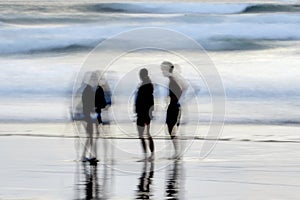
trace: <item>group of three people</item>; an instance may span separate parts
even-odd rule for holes
[[[144,68],[139,71],[141,83],[138,89],[135,100],[135,111],[137,115],[137,128],[141,142],[144,156],[143,160],[154,160],[154,144],[153,139],[150,133],[150,125],[152,118],[152,113],[154,110],[154,98],[153,94],[154,90],[154,87],[149,76],[148,70]],[[175,126],[179,126],[179,122],[181,114],[179,99],[181,98],[183,92],[183,88],[173,74],[174,66],[171,62],[165,61],[161,65],[161,69],[164,76],[169,78],[169,85],[168,85],[170,101],[168,106],[166,118],[166,123],[168,127],[168,131],[172,140],[174,146],[175,152],[173,158],[179,158],[179,154],[177,144],[177,140],[176,135],[174,129]],[[84,90],[82,95],[83,111],[84,116],[87,123],[86,130],[89,135],[88,139],[86,143],[87,144],[93,145],[93,125],[92,120],[90,116],[90,112],[95,109],[97,116],[97,120],[100,125],[102,123],[101,116],[101,109],[105,108],[106,104],[104,94],[102,87],[98,85],[96,90],[94,93],[91,86],[87,86]],[[85,156],[86,150],[86,146],[82,158],[83,161],[97,162],[96,157],[88,159]],[[148,158],[147,152],[148,146],[150,150],[151,154]],[[91,104],[91,97],[95,101]],[[148,138],[149,145],[147,145],[147,140]]]

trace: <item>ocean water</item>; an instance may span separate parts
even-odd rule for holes
[[[8,1],[0,3],[0,65],[1,69],[0,82],[0,122],[65,122],[70,121],[70,111],[74,81],[90,51],[102,41],[114,35],[137,28],[150,27],[159,27],[177,31],[190,37],[202,45],[221,76],[224,85],[226,96],[226,109],[225,124],[239,124],[299,126],[300,120],[300,67],[300,4],[296,1],[272,1],[264,3],[246,3],[242,1],[221,2],[196,1],[184,3],[161,2],[151,3],[126,2],[122,3],[107,3],[99,1],[87,1],[83,3],[74,1],[70,3],[39,1]],[[194,94],[201,100],[199,110],[194,113],[192,96],[187,96],[188,102],[187,117],[183,120],[187,123],[199,122],[205,124],[209,123],[211,111],[210,97],[203,81],[189,72],[185,72],[183,67],[183,76],[197,90]],[[127,68],[132,62],[138,63],[147,56],[153,57],[150,64],[159,64],[165,58],[149,54],[140,53],[132,55],[131,60],[126,60],[115,68],[109,79],[112,89],[115,82],[126,73]],[[119,102],[121,98],[115,98],[115,111],[122,108],[131,109],[128,102]],[[124,84],[125,100],[133,92],[125,89],[139,84],[137,78],[132,83]],[[117,115],[118,121],[129,122],[133,118],[121,112]],[[163,121],[163,117],[157,112],[157,120]]]

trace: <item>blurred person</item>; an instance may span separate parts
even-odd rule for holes
[[[169,100],[170,98],[169,104],[167,109],[166,122],[168,129],[169,134],[172,140],[175,152],[173,156],[174,159],[180,158],[179,150],[176,133],[176,129],[179,125],[180,124],[181,112],[181,108],[180,99],[182,95],[185,90],[185,85],[180,81],[178,77],[175,76],[174,71],[174,66],[171,62],[167,61],[165,61],[161,63],[161,68],[163,75],[169,79],[169,83],[168,87],[169,91]]]
[[[103,103],[100,103],[100,107],[97,109],[100,109],[100,113],[98,114],[97,135],[98,136],[99,135],[99,131],[101,131],[102,138],[106,139],[102,140],[102,146],[104,158],[106,160],[113,159],[114,155],[113,148],[113,141],[110,139],[104,138],[110,133],[109,127],[110,129],[110,121],[111,117],[110,108],[112,104],[112,93],[110,89],[110,87],[104,73],[102,71],[98,70],[96,72],[98,76],[98,83],[99,93],[101,97],[100,100]]]
[[[152,83],[148,75],[148,70],[144,68],[140,70],[139,75],[142,82],[141,83],[138,89],[135,102],[135,111],[137,114],[137,128],[140,140],[142,145],[144,156],[144,160],[153,160],[154,158],[154,143],[152,138],[150,134],[150,124],[152,117],[152,113],[154,109],[154,99],[153,94],[154,88]],[[148,159],[147,156],[147,146],[144,132],[146,127],[146,134],[149,142],[149,146],[151,153],[150,157]]]
[[[85,85],[84,89],[82,93],[82,105],[84,120],[86,123],[86,127],[87,139],[85,143],[83,152],[82,157],[82,161],[85,162],[89,161],[91,165],[92,164],[96,164],[98,162],[97,157],[97,139],[98,138],[94,139],[93,134],[94,132],[93,125],[96,119],[100,125],[101,121],[102,123],[101,116],[101,109],[105,107],[106,105],[104,97],[103,89],[98,85],[97,87],[98,78],[96,72],[87,72],[85,75]],[[89,155],[86,154],[89,152]]]

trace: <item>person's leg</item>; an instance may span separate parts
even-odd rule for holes
[[[89,141],[88,140],[87,138],[84,145],[84,146],[81,160],[84,162],[86,162],[87,161],[86,154],[88,146]]]
[[[172,140],[175,152],[173,158],[178,158],[179,156],[179,152],[178,139],[176,131],[179,125],[180,115],[180,105],[178,104],[172,104],[172,106],[170,106],[169,113],[169,118],[170,118],[168,126],[169,133]]]
[[[93,155],[95,156],[93,156],[97,161],[97,148],[99,133],[99,127],[97,123],[95,125],[97,126],[95,127],[97,131],[95,137],[94,139],[93,137],[93,148],[94,146],[93,151]]]
[[[175,131],[173,131],[174,127],[173,122],[172,124],[170,123],[168,124],[167,125],[169,134],[171,139],[174,139],[176,136]]]
[[[181,155],[180,154],[182,153],[182,149],[180,148],[182,148],[181,143],[182,143],[179,139],[179,137],[176,137],[177,147],[177,157],[178,159]],[[181,109],[180,104],[178,108],[177,119],[176,125],[175,127],[176,131],[179,129],[181,117]]]
[[[94,157],[96,161],[98,161],[97,158],[97,151],[98,153],[97,148],[98,140],[100,133],[100,126],[102,126],[102,120],[101,113],[97,113],[97,121],[95,123],[96,133],[96,137],[94,139],[94,144],[93,142],[94,147],[93,152],[94,150]]]
[[[175,125],[177,120],[177,108],[174,104],[170,104],[168,107],[167,112],[167,117],[166,121],[168,129],[169,134],[173,144],[175,152],[175,156],[177,153],[177,147],[176,134],[174,128]]]
[[[174,123],[170,124],[172,123],[168,124],[167,123],[168,129],[168,131],[174,147],[175,153],[176,155],[177,153],[177,141],[176,134],[174,128],[175,124],[174,126]]]
[[[98,125],[102,124],[102,118],[101,113],[97,113],[97,123]]]
[[[174,139],[176,135],[175,132],[174,127],[177,121],[178,111],[178,109],[176,105],[174,104],[169,104],[167,111],[167,115],[166,122],[168,127],[168,131],[171,138],[172,139]]]
[[[92,121],[91,123],[91,127],[92,127],[89,133],[89,137],[90,151],[90,155],[88,160],[91,166],[92,165],[97,165],[98,160],[97,159],[97,140],[98,136],[96,132],[96,135],[94,139],[94,124],[96,127],[96,129],[98,129],[98,125]]]
[[[94,156],[93,153],[93,136],[92,132],[90,133],[88,133],[88,134],[89,139],[88,137],[89,144],[89,158],[92,158]]]
[[[93,128],[92,126],[93,126],[90,119],[86,119],[86,130],[87,136],[88,138],[86,140],[83,151],[82,156],[82,161],[85,161],[83,162],[87,161],[86,153],[90,150],[91,152],[91,136]]]
[[[154,158],[154,143],[152,137],[150,133],[150,122],[147,126],[147,136],[149,141],[149,145],[151,153],[150,160],[153,160]]]
[[[141,141],[143,151],[144,155],[145,159],[147,155],[146,141],[145,140],[144,134],[145,126],[137,125],[137,126],[139,137]]]

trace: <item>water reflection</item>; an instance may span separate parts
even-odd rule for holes
[[[75,191],[76,197],[74,198],[80,200],[83,199],[89,200],[92,199],[107,199],[111,196],[113,181],[112,183],[113,177],[113,173],[112,168],[106,165],[91,165],[87,163],[82,163],[81,167],[81,171],[79,171],[78,177],[76,185],[76,193]]]
[[[136,193],[136,199],[149,199],[153,196],[151,188],[152,183],[154,174],[154,163],[153,161],[149,161],[145,160],[143,165],[142,172],[142,173],[139,179],[139,183],[137,186],[138,189]]]
[[[75,172],[75,199],[79,200],[84,199],[88,200],[93,199],[104,199],[102,200],[109,199],[112,195],[113,191],[114,169],[114,157],[112,149],[113,147],[110,139],[104,138],[98,142],[102,144],[99,146],[104,147],[99,149],[100,159],[100,163],[96,165],[90,162],[82,162],[78,159]],[[81,155],[80,154],[79,148],[76,148],[77,152],[77,156]]]
[[[178,160],[174,160],[172,164],[168,167],[166,180],[165,193],[165,199],[180,200],[184,199],[184,172],[183,165],[182,161]]]
[[[98,199],[99,197],[99,191],[98,178],[97,167],[94,165],[89,165],[83,164],[83,168],[85,177],[85,195],[86,199],[94,199],[94,198]]]
[[[80,200],[87,199],[85,200],[96,199],[106,199],[123,198],[131,192],[122,188],[126,188],[131,184],[129,180],[133,177],[138,178],[133,174],[127,174],[126,181],[125,183],[122,175],[122,181],[114,181],[115,178],[121,178],[114,176],[114,166],[101,163],[98,165],[92,165],[87,162],[85,163],[78,162],[77,167],[77,176],[75,186],[75,199]],[[165,175],[165,181],[160,183],[159,179],[154,179],[155,169],[155,161],[146,161],[141,163],[141,171],[134,193],[134,199],[166,199],[181,200],[185,199],[184,192],[185,190],[184,185],[185,177],[183,163],[181,160],[174,160],[166,169],[157,171],[156,174]],[[118,186],[113,184],[118,182]],[[118,191],[113,191],[118,187]],[[154,191],[154,184],[156,189]]]

